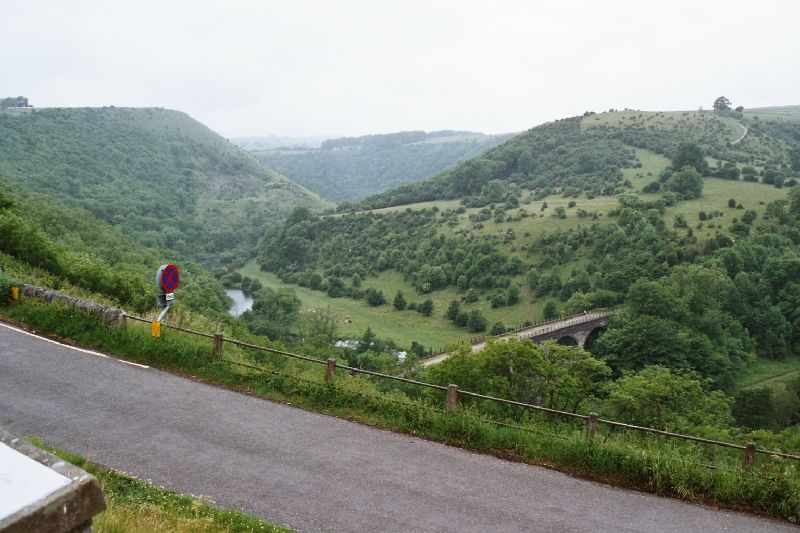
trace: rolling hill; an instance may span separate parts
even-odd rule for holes
[[[730,113],[723,115],[707,112],[647,112],[626,110],[598,114],[590,113],[545,124],[527,131],[478,157],[460,164],[436,176],[367,198],[358,207],[369,209],[436,200],[478,197],[486,184],[493,180],[501,180],[521,187],[543,191],[548,188],[567,188],[596,196],[620,193],[624,185],[622,170],[638,165],[633,149],[640,148],[670,158],[682,142],[695,142],[712,158],[739,164],[785,166],[790,164],[790,153],[798,141],[800,126],[793,115],[772,115],[764,121],[757,113]],[[744,132],[746,127],[748,133],[740,142],[733,144]]]
[[[622,301],[631,283],[640,278],[666,275],[665,266],[690,262],[728,246],[732,239],[769,232],[770,206],[786,198],[788,189],[763,182],[774,172],[792,186],[792,152],[800,123],[789,115],[773,121],[748,115],[677,112],[620,111],[565,119],[533,128],[482,155],[428,179],[368,198],[350,212],[324,216],[299,214],[264,236],[257,261],[241,271],[272,289],[295,287],[309,309],[330,307],[351,320],[340,327],[344,334],[357,337],[368,325],[378,336],[389,337],[407,347],[413,340],[434,348],[476,334],[443,316],[452,301],[458,301],[463,311],[478,310],[485,316],[487,332],[495,322],[507,326],[540,319],[550,303],[557,312],[580,310],[593,305],[608,305]],[[704,150],[709,169],[700,198],[680,200],[664,189],[676,148],[689,138]],[[434,309],[430,318],[413,311],[397,311],[391,303],[399,290],[410,304],[432,300]],[[747,180],[715,177],[723,160],[740,169],[753,168]],[[385,303],[371,306],[366,300],[368,289],[382,292]],[[595,294],[597,301],[571,300],[575,294]],[[742,135],[742,123],[750,130],[738,144],[730,144]],[[520,292],[509,306],[509,289]],[[630,220],[642,218],[634,227]]]
[[[230,263],[238,257],[248,257],[263,227],[282,220],[293,208],[301,206],[317,211],[331,207],[330,203],[276,172],[266,168],[246,153],[184,113],[157,108],[111,108],[64,108],[7,110],[0,112],[0,172],[19,187],[45,195],[68,207],[83,209],[144,245],[176,251],[181,256],[210,266]]]
[[[329,139],[314,148],[285,146],[268,149],[253,149],[258,141],[251,139],[242,140],[244,146],[251,150],[256,158],[301,184],[336,202],[353,202],[400,185],[430,177],[458,163],[476,156],[494,147],[508,139],[511,135],[487,135],[471,132],[447,131],[431,132],[410,131],[398,133]],[[263,139],[264,144],[271,139]]]

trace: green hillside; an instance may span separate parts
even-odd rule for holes
[[[741,113],[612,111],[600,114],[590,113],[541,125],[519,135],[479,157],[465,162],[430,179],[410,184],[363,200],[359,207],[368,209],[436,200],[470,198],[473,203],[486,201],[481,198],[484,186],[496,180],[545,193],[550,189],[565,189],[575,193],[586,193],[594,196],[618,194],[624,190],[623,170],[638,166],[633,149],[640,148],[671,158],[682,142],[694,142],[710,157],[735,164],[756,166],[763,170],[765,164],[785,172],[791,167],[800,131],[800,121],[791,115],[775,116],[765,120],[760,117]],[[748,134],[736,142],[747,128]]]
[[[295,148],[287,147],[252,151],[253,155],[268,166],[277,170],[297,182],[336,202],[351,202],[360,200],[367,196],[432,176],[458,163],[472,158],[508,140],[509,135],[484,135],[479,133],[450,131],[432,132],[410,131],[391,134],[325,140],[319,148]],[[254,146],[252,142],[245,146]]]
[[[70,207],[84,209],[145,245],[174,250],[182,256],[211,265],[230,262],[235,256],[246,256],[256,241],[260,228],[283,219],[294,207],[302,206],[320,210],[330,206],[326,201],[275,172],[265,168],[250,156],[184,113],[156,108],[133,109],[113,107],[9,110],[0,112],[0,173],[23,188],[48,196]]]
[[[729,391],[753,357],[794,360],[800,352],[800,319],[794,306],[792,265],[800,264],[797,212],[799,190],[792,190],[800,171],[793,157],[800,145],[793,135],[800,133],[800,119],[765,120],[734,113],[648,113],[624,111],[566,119],[538,127],[438,176],[365,200],[368,210],[320,216],[301,210],[263,236],[257,261],[265,275],[250,265],[242,273],[274,290],[296,287],[305,309],[329,307],[344,318],[339,331],[356,338],[367,328],[408,348],[413,340],[433,349],[449,342],[562,313],[628,303],[635,290],[671,293],[689,278],[706,285],[717,300],[706,313],[689,302],[669,304],[686,308],[668,324],[673,333],[695,345],[671,348],[688,358],[677,362],[640,347],[632,354],[609,336],[601,337],[599,347],[617,371],[639,368],[648,361],[695,369]],[[627,319],[629,323],[652,320],[653,309],[642,308]],[[398,291],[407,305],[393,306]],[[697,191],[684,188],[686,179],[697,184]]]
[[[154,273],[160,264],[176,261],[176,257],[170,253],[146,247],[104,223],[95,219],[92,214],[79,208],[65,208],[41,194],[21,193],[11,183],[0,177],[0,278],[4,274],[18,280],[57,289],[96,300],[100,297],[109,303],[139,312],[153,308],[155,299]],[[225,312],[228,306],[228,299],[217,281],[201,267],[188,261],[179,261],[182,272],[181,306],[212,315]]]

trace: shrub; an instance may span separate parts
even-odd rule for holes
[[[15,280],[11,278],[0,272],[0,305],[5,305],[11,301],[11,297],[12,287],[19,286],[19,283]]]
[[[504,334],[506,331],[505,325],[500,322],[496,322],[492,327],[490,330],[490,335],[495,336]]]

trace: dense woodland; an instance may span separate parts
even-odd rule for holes
[[[11,182],[59,201],[66,206],[83,209],[144,245],[172,250],[181,256],[210,266],[227,263],[235,257],[248,254],[257,241],[258,228],[279,220],[296,206],[324,209],[328,204],[315,195],[263,166],[244,152],[183,113],[161,109],[74,108],[70,109],[16,110],[0,112],[0,170]]]
[[[430,177],[458,163],[475,157],[507,140],[510,135],[495,135],[489,136],[470,132],[444,131],[436,132],[410,131],[388,134],[328,139],[317,149],[277,149],[252,151],[253,155],[268,166],[325,197],[339,203],[358,201],[367,196],[388,190],[401,185]]]

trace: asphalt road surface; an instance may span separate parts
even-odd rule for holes
[[[797,531],[791,524],[728,511],[722,511],[578,479],[546,469],[519,464],[357,424],[201,384],[157,370],[58,345],[0,324],[0,424],[17,434],[40,437],[48,443],[178,492],[202,496],[223,507],[239,509],[301,531],[472,531],[491,532],[514,531]]]

